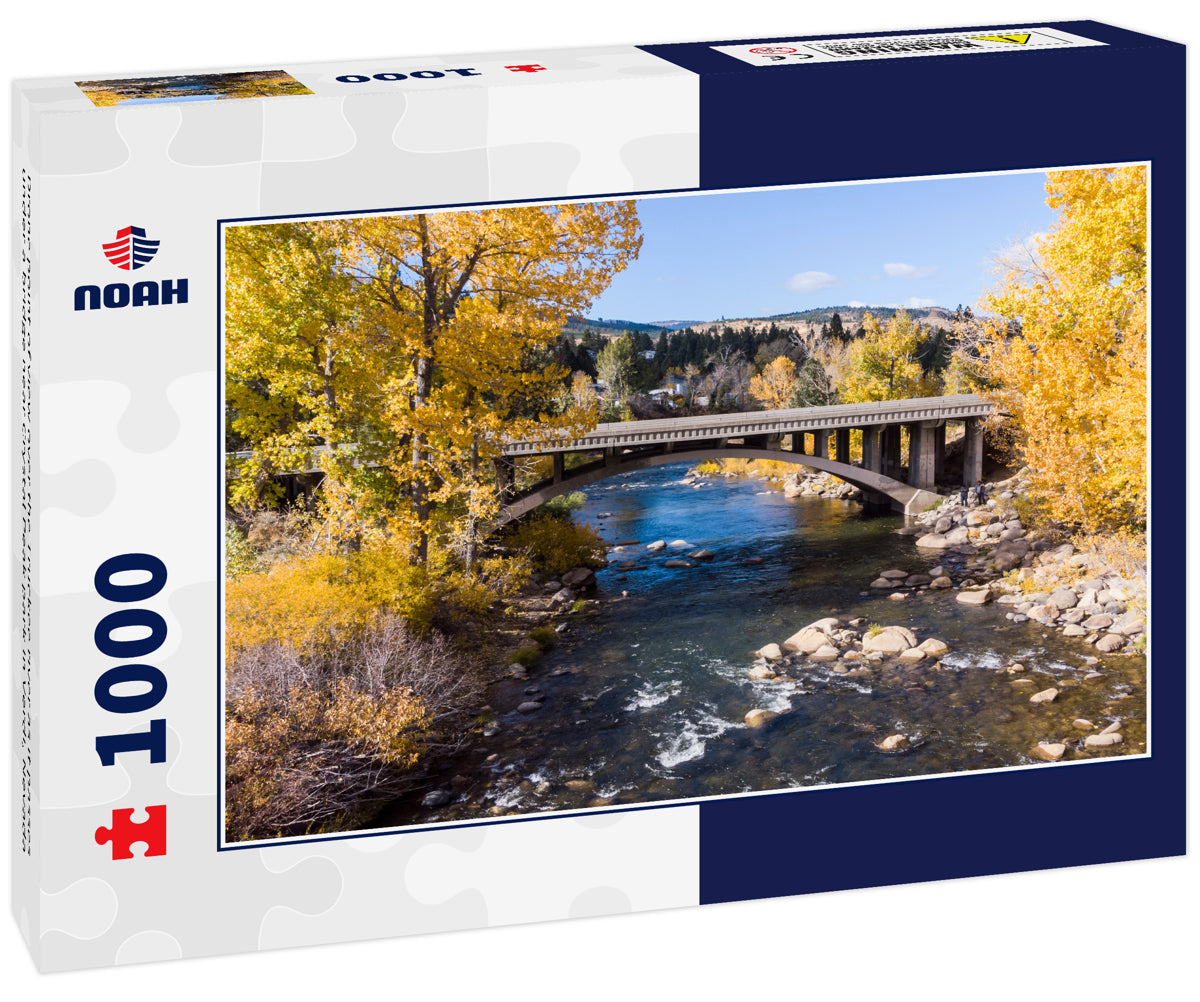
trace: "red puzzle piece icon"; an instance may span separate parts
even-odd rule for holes
[[[112,828],[102,827],[96,829],[94,837],[98,846],[110,841],[113,860],[135,858],[130,846],[137,842],[145,843],[147,847],[142,856],[166,855],[166,805],[146,806],[148,820],[136,823],[131,820],[134,808],[112,810]]]

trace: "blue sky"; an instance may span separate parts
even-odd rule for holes
[[[1049,228],[1057,214],[1045,205],[1044,172],[645,199],[637,203],[645,241],[640,256],[595,302],[589,316],[648,322],[760,316],[834,305],[974,306],[982,293],[996,283],[993,259],[1014,243]]]

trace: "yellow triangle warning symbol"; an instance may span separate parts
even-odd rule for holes
[[[1031,36],[1030,33],[1022,33],[1018,34],[993,35],[977,36],[971,36],[972,40],[977,40],[1018,44],[1026,44]]]

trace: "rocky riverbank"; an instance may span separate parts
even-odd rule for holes
[[[1095,549],[1055,540],[1050,532],[1030,533],[1018,515],[1018,503],[1026,484],[1021,472],[1011,478],[986,485],[987,502],[962,504],[957,494],[898,531],[913,538],[919,556],[931,565],[925,572],[885,569],[869,584],[872,589],[888,590],[899,601],[909,592],[927,589],[953,591],[959,603],[978,606],[996,604],[1006,607],[1005,618],[1017,624],[1033,620],[1104,653],[1145,651],[1147,642],[1145,567],[1134,564],[1117,569],[1098,540]]]

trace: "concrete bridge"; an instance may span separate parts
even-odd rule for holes
[[[582,438],[562,442],[533,441],[508,443],[496,467],[505,496],[503,522],[519,517],[551,499],[612,476],[651,466],[726,458],[769,459],[827,471],[863,490],[867,507],[914,514],[941,500],[934,488],[942,480],[947,422],[962,421],[966,425],[962,482],[973,485],[982,475],[983,444],[982,420],[993,412],[993,406],[974,394],[743,413],[602,424]],[[518,492],[513,487],[517,459],[547,455],[553,459],[553,476]],[[863,432],[862,465],[851,465],[849,453],[851,429]],[[907,427],[909,435],[907,463],[903,463],[901,429]],[[590,457],[568,469],[566,457],[571,455]]]

